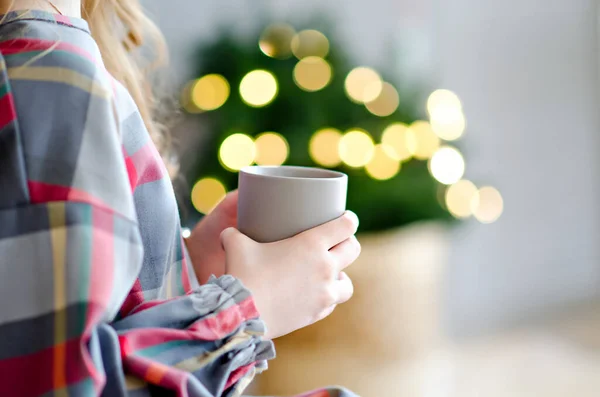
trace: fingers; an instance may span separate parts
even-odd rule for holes
[[[230,211],[237,215],[238,192],[238,190],[235,190],[228,193],[217,205],[216,209],[223,210],[229,213]]]
[[[303,233],[307,237],[311,239],[315,239],[326,245],[328,249],[333,247],[344,241],[355,234],[359,225],[358,217],[351,211],[346,211],[343,215],[338,218],[309,230]]]
[[[315,321],[320,321],[325,318],[327,317],[335,310],[336,306],[337,305],[332,305],[325,310],[317,317]]]
[[[229,205],[237,204],[238,198],[238,190],[233,190],[226,194],[227,195],[223,198],[222,203],[226,203]]]
[[[233,227],[229,227],[220,234],[220,238],[221,244],[224,250],[227,251],[231,248],[244,243],[251,240],[246,236]]]
[[[351,280],[345,272],[341,272],[339,279],[334,282],[334,287],[336,291],[337,298],[336,300],[336,304],[340,304],[345,302],[349,300],[352,296],[354,292],[353,284]]]
[[[330,249],[330,253],[333,255],[338,266],[337,269],[339,271],[344,269],[353,263],[359,256],[361,252],[361,246],[356,237],[352,236],[341,243]]]
[[[344,303],[350,299],[353,295],[354,289],[352,282],[345,272],[341,272],[338,279],[334,283],[333,289],[333,293],[336,299],[333,304],[329,305],[325,310],[323,310],[317,318],[316,321],[319,321],[327,317],[334,311],[338,304]]]

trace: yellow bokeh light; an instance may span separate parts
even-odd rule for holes
[[[444,89],[440,89],[431,93],[427,101],[427,109],[430,115],[436,112],[437,109],[442,108],[453,108],[457,109],[462,110],[462,105],[457,95],[449,90]]]
[[[264,70],[254,70],[245,75],[240,84],[239,90],[243,101],[247,104],[254,107],[261,107],[266,105],[273,101],[278,91],[278,84],[274,75],[268,71]]]
[[[407,134],[409,130],[408,125],[401,123],[394,123],[387,127],[383,132],[381,140],[384,150],[387,150],[389,155],[393,158],[399,161],[405,161],[411,158],[412,154],[409,148],[407,140]]]
[[[222,143],[219,150],[219,159],[222,165],[229,170],[233,171],[237,171],[253,163],[256,157],[256,147],[254,142],[250,136],[239,133],[228,136]]]
[[[430,124],[425,121],[416,121],[410,125],[409,129],[406,133],[407,147],[410,153],[416,158],[422,160],[430,158],[438,149],[440,145],[440,140],[433,131]]]
[[[309,144],[309,153],[314,162],[326,167],[335,167],[341,163],[338,147],[342,136],[341,132],[332,128],[326,128],[316,132],[311,138]]]
[[[180,104],[183,109],[187,112],[193,114],[202,112],[202,110],[196,107],[192,100],[191,92],[193,87],[197,80],[192,80],[187,83],[182,90],[180,96]]]
[[[449,141],[455,140],[461,137],[465,131],[466,123],[462,108],[462,105],[457,95],[451,91],[442,89],[433,92],[429,97],[427,103],[427,108],[430,118],[431,125],[434,132],[442,139]]]
[[[462,111],[453,109],[440,109],[431,115],[430,120],[433,131],[442,139],[449,141],[456,140],[462,136],[466,127],[466,121]]]
[[[291,57],[292,54],[291,49],[291,41],[296,33],[294,28],[288,24],[280,23],[269,25],[263,32],[259,41],[259,48],[264,54],[270,57],[280,59],[285,59]]]
[[[226,188],[220,181],[214,178],[203,178],[196,182],[193,187],[191,193],[191,200],[194,207],[197,211],[203,214],[209,214],[214,208],[226,195]]]
[[[259,135],[255,140],[256,154],[255,162],[259,165],[282,165],[286,160],[289,153],[289,147],[287,142],[284,137],[277,133],[273,132],[266,132]]]
[[[378,98],[383,88],[383,82],[379,74],[373,69],[366,67],[357,67],[348,74],[345,80],[345,91],[351,101],[358,103],[363,103],[370,102]]]
[[[195,108],[204,111],[208,111],[217,109],[223,105],[228,99],[230,92],[230,88],[229,84],[225,78],[218,74],[209,74],[196,80],[191,87],[190,94],[191,102]]]
[[[472,211],[471,204],[473,199],[477,193],[477,188],[471,181],[465,180],[461,180],[448,187],[445,193],[445,203],[446,207],[453,216],[457,218],[466,218],[472,215]]]
[[[306,91],[317,91],[322,89],[330,83],[332,75],[332,69],[328,62],[321,58],[312,56],[301,59],[294,68],[293,73],[293,77],[296,84],[302,89]]]
[[[384,83],[380,92],[378,96],[372,101],[365,103],[366,108],[373,114],[380,117],[385,117],[390,115],[396,111],[399,105],[399,95],[395,87],[390,84],[386,82]]]
[[[504,205],[502,197],[498,190],[490,186],[486,186],[479,189],[471,201],[471,210],[476,219],[482,223],[494,223],[502,214]]]
[[[401,167],[400,162],[388,154],[389,151],[384,148],[383,145],[376,145],[374,149],[374,153],[371,160],[367,164],[365,167],[367,174],[373,178],[379,180],[386,180],[394,177],[399,171]]]
[[[366,165],[374,157],[374,144],[372,139],[368,133],[362,130],[356,129],[349,131],[343,135],[339,142],[338,148],[340,157],[345,164],[351,167],[361,167]]]
[[[291,49],[293,54],[299,59],[301,59],[312,56],[323,58],[328,54],[330,45],[326,36],[322,33],[316,30],[303,30],[294,36],[291,42]]]
[[[435,179],[441,183],[448,185],[458,182],[464,174],[465,168],[465,164],[463,156],[455,147],[445,146],[437,150],[429,161],[429,168],[430,172]]]

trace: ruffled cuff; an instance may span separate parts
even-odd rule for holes
[[[267,360],[275,356],[274,343],[261,339],[266,330],[264,322],[260,319],[252,296],[240,281],[229,275],[211,278],[207,284],[198,287],[187,295],[166,301],[147,302],[134,309],[129,316],[112,325],[119,335],[123,364],[126,372],[155,385],[186,393],[190,396],[235,396],[240,394],[255,374],[267,368]],[[149,374],[153,374],[158,365],[165,373],[158,383]],[[187,380],[182,383],[182,375]]]

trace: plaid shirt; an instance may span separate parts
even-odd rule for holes
[[[0,34],[0,303],[0,395],[21,396],[130,396],[169,395],[206,397],[238,395],[274,354],[273,343],[260,339],[265,330],[250,294],[233,276],[213,277],[206,285],[198,286],[181,236],[179,216],[170,179],[132,99],[124,87],[107,73],[85,21],[37,11],[13,12],[1,17]],[[351,396],[340,389],[314,391],[305,396]]]

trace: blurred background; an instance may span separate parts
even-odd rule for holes
[[[361,217],[362,258],[348,271],[355,283],[355,297],[326,320],[276,341],[278,356],[251,387],[256,395],[290,395],[329,384],[341,384],[366,397],[393,396],[437,397],[506,396],[597,396],[600,387],[600,214],[600,14],[597,0],[516,0],[494,1],[466,0],[303,0],[236,0],[171,2],[147,0],[143,1],[164,32],[171,50],[170,83],[183,115],[174,132],[181,155],[180,205],[185,225],[191,226],[237,184],[237,170],[249,164],[294,164],[338,169],[350,175],[348,206]]]

